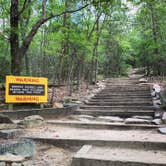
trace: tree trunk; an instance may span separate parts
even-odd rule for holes
[[[18,0],[11,0],[10,15],[10,24],[11,28],[10,37],[10,46],[11,62],[11,74],[16,75],[20,75],[21,64],[19,50],[19,33],[18,35],[19,27],[19,12],[18,8],[19,4]]]

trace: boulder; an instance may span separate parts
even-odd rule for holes
[[[154,117],[157,119],[161,119],[162,117],[163,112],[162,111],[158,109],[158,110],[155,111],[155,113]]]
[[[160,93],[161,92],[161,88],[159,84],[155,84],[153,85],[153,89],[156,93]]]
[[[36,151],[36,146],[34,142],[31,140],[23,139],[21,140],[15,141],[11,141],[5,144],[0,144],[0,155],[4,155],[8,153],[24,157],[28,158],[33,156]]]
[[[43,125],[45,123],[43,117],[42,117],[38,115],[34,115],[26,117],[21,121],[20,120],[19,125],[22,125],[23,127],[30,128],[37,127]]]
[[[166,127],[162,128],[159,128],[159,132],[162,134],[166,134]]]
[[[154,119],[152,122],[153,124],[160,125],[163,123],[161,119]]]
[[[161,99],[161,102],[164,108],[166,108],[166,89],[162,91],[161,91],[160,95]]]
[[[153,98],[157,96],[156,95],[155,91],[153,91],[152,90],[151,95]]]
[[[138,82],[143,83],[147,83],[148,80],[144,78],[142,78],[138,80],[140,81]]]
[[[12,124],[13,122],[9,117],[2,114],[0,114],[0,123],[7,123]]]
[[[164,112],[162,116],[162,120],[166,125],[166,112]]]
[[[63,108],[63,104],[61,103],[56,102],[54,103],[53,104],[53,108]]]

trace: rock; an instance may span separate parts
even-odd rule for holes
[[[0,155],[0,161],[3,161],[6,162],[4,161],[9,162],[23,162],[25,159],[25,157],[17,155],[14,155],[10,153],[7,153],[3,155]],[[13,165],[13,164],[12,163],[12,165]]]
[[[155,111],[155,116],[153,116],[157,119],[161,119],[162,117],[162,111],[158,110]]]
[[[153,85],[153,89],[156,93],[160,93],[161,92],[161,88],[160,85],[156,84]]]
[[[120,118],[121,117],[109,116],[100,116],[95,119],[101,121],[114,122],[124,122],[124,119]]]
[[[33,115],[31,116],[25,117],[24,120],[28,121],[35,120],[39,120],[44,121],[44,118],[39,115]]]
[[[4,154],[8,153],[24,157],[28,158],[33,156],[36,151],[36,146],[34,142],[30,140],[24,140],[26,139],[22,140],[21,140],[13,142],[9,141],[11,142],[4,144],[0,144],[0,155],[4,155]]]
[[[162,90],[164,91],[161,91],[160,95],[162,104],[165,109],[166,107],[166,89]]]
[[[0,166],[6,166],[6,163],[4,162],[0,162]]]
[[[159,132],[163,134],[166,134],[166,127],[162,128],[159,128]]]
[[[134,118],[139,119],[152,120],[154,118],[151,116],[135,116],[131,117],[133,118],[136,119]]]
[[[77,107],[79,105],[75,103],[65,103],[64,105],[63,103],[63,107]]]
[[[90,101],[86,100],[85,99],[84,104],[86,104]]]
[[[143,119],[131,118],[127,118],[126,120],[125,118],[125,123],[128,124],[150,124],[151,122],[152,121]]]
[[[166,112],[164,112],[162,116],[162,120],[166,125]]]
[[[53,108],[63,108],[63,104],[61,103],[56,102],[54,103],[53,104]]]
[[[24,164],[20,163],[13,163],[12,166],[24,166]]]
[[[155,91],[152,91],[151,94],[152,97],[156,97],[156,95]]]
[[[144,78],[142,78],[138,80],[140,81],[138,82],[143,83],[147,83],[148,80]]]
[[[161,101],[159,100],[154,100],[153,103],[155,105],[161,105]]]
[[[70,117],[73,119],[80,120],[86,120],[84,119],[89,120],[94,120],[96,118],[90,115],[75,115]]]
[[[78,104],[82,104],[82,102],[80,101],[72,101],[72,103]]]
[[[24,130],[18,129],[10,129],[6,130],[1,130],[0,133],[0,138],[9,139],[13,139],[19,137],[21,133],[22,135],[23,131]]]
[[[161,125],[162,124],[162,120],[160,119],[155,119],[151,122],[157,125]]]
[[[7,123],[12,124],[13,122],[9,117],[2,114],[0,114],[0,123]]]
[[[42,117],[38,115],[33,115],[31,116],[25,117],[21,122],[20,120],[19,125],[22,125],[23,127],[30,128],[36,127],[40,126],[44,124],[44,120],[43,117]]]
[[[9,129],[13,129],[17,128],[17,124],[9,124],[4,123],[0,124],[0,130]]]

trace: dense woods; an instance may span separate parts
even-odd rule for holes
[[[63,1],[55,0],[0,0],[0,80],[4,81],[5,75],[9,74],[16,75],[41,76],[48,77],[53,83],[70,85],[74,83],[79,85],[83,80],[90,84],[95,82],[98,78],[125,75],[126,71],[133,67],[143,67],[146,71],[147,75],[166,75],[166,69],[166,4],[164,0],[135,0],[129,1],[109,0],[100,0],[96,1],[86,0],[61,0]]]

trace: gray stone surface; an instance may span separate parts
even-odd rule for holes
[[[154,116],[156,118],[161,119],[162,117],[162,111],[158,110],[156,110]]]
[[[133,116],[132,118],[140,119],[151,120],[154,118],[151,116]]]
[[[162,117],[162,121],[166,124],[166,112],[164,112]]]
[[[151,122],[152,121],[143,119],[131,118],[127,118],[126,120],[125,118],[125,123],[128,124],[150,124]]]
[[[74,116],[70,116],[70,118],[78,120],[83,119],[94,120],[96,118],[94,116],[88,115],[72,115]]]
[[[26,166],[24,164],[20,163],[13,163],[12,166]]]
[[[6,166],[5,162],[0,162],[0,166]]]
[[[35,109],[24,110],[10,111],[1,111],[1,114],[5,115],[11,118],[12,119],[16,120],[17,119],[22,119],[28,116],[35,115],[39,115],[45,118],[50,119],[56,118],[63,115],[63,116],[65,115],[69,115],[73,113],[74,113],[74,112],[78,107],[76,106],[72,106],[74,107],[58,108],[57,109],[51,108]]]
[[[165,155],[166,157],[166,152],[164,151],[150,150],[145,148],[141,149],[123,148],[103,146],[92,146],[92,147],[88,152],[84,153],[79,153],[78,151],[74,157],[72,162],[72,166],[165,166],[166,160]]]
[[[160,93],[161,101],[163,106],[166,107],[166,89]]]
[[[159,132],[163,134],[166,134],[166,127],[164,128],[159,128]]]
[[[13,123],[13,122],[8,116],[1,114],[0,115],[0,123]]]
[[[152,122],[153,124],[160,125],[163,123],[161,119],[154,119]]]
[[[13,163],[14,162],[19,162],[19,163],[24,161],[25,159],[26,158],[22,156],[9,153],[5,153],[7,154],[0,155],[0,161],[9,162]]]
[[[0,130],[10,129],[14,129],[17,128],[17,124],[11,124],[5,123],[1,123],[0,126]]]
[[[0,130],[0,138],[9,139],[13,139],[19,137],[23,132],[23,130],[19,129],[9,129],[7,130]]]
[[[44,120],[41,116],[37,115],[33,115],[31,116],[25,117],[21,122],[20,120],[19,125],[23,125],[24,127],[31,128],[40,126],[44,124]]]
[[[20,140],[16,142],[10,142],[5,144],[1,144],[0,147],[0,155],[2,155],[6,153],[9,153],[22,156],[25,157],[32,157],[34,154],[36,150],[36,146],[34,142],[30,140]]]
[[[110,122],[124,122],[124,119],[120,118],[121,117],[111,116],[100,116],[96,118],[96,120]]]
[[[142,78],[138,80],[140,81],[138,82],[143,83],[147,83],[148,80],[144,78]]]

